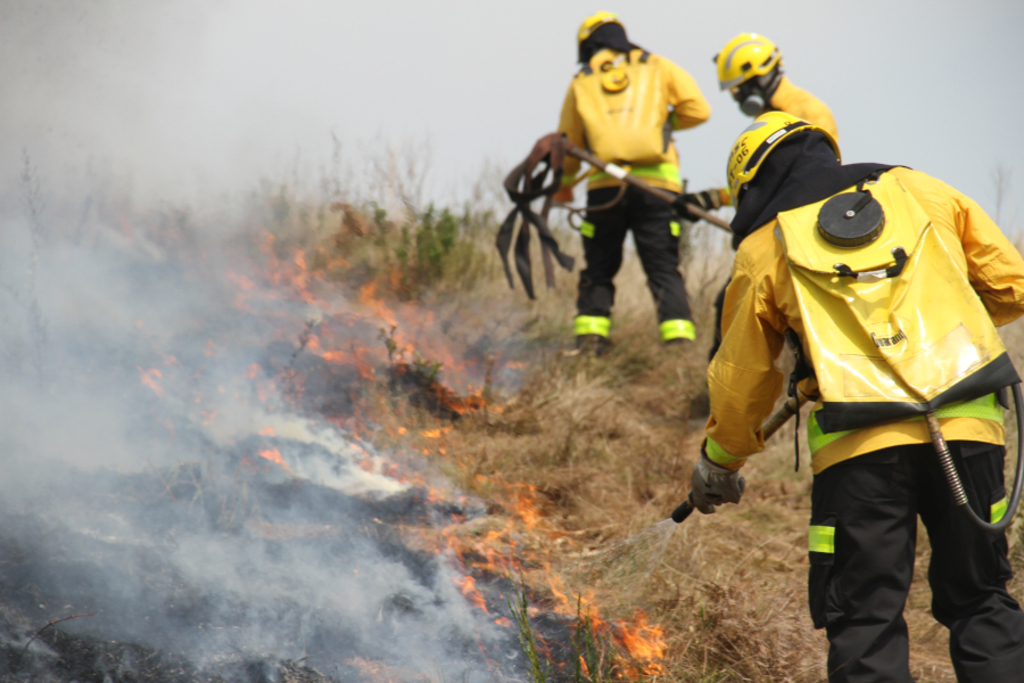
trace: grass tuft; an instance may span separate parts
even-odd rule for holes
[[[546,657],[541,654],[538,642],[538,637],[529,620],[529,607],[528,591],[522,575],[517,578],[511,573],[508,577],[511,588],[506,597],[508,605],[518,632],[521,648],[529,663],[529,679],[531,683],[546,683],[550,673],[550,665]]]

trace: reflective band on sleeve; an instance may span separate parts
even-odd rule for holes
[[[604,172],[608,175],[620,180],[624,179],[629,173],[623,168],[612,163],[608,163],[605,167]]]
[[[995,394],[990,394],[973,400],[951,404],[938,409],[936,413],[938,418],[969,418],[990,420],[1003,424],[1003,412]],[[808,442],[812,455],[820,449],[850,434],[855,430],[842,431],[823,435],[814,411],[808,420]],[[908,420],[924,420],[923,416],[908,418]]]
[[[673,237],[680,237],[681,228],[680,224],[676,221],[670,221],[670,227],[671,233]]]
[[[595,226],[591,223],[587,221],[582,221],[579,230],[582,235],[588,238],[593,238],[595,234]]]
[[[662,342],[680,338],[684,339],[695,340],[695,327],[693,321],[681,319],[663,321],[659,327]]]
[[[993,524],[1000,521],[1004,516],[1007,510],[1007,500],[1005,497],[990,506],[990,522]]]
[[[578,336],[593,334],[605,337],[609,336],[611,322],[609,318],[600,316],[577,316],[574,321],[575,335]]]
[[[835,548],[834,542],[835,536],[835,527],[811,525],[809,529],[808,548],[810,552],[827,553],[835,553]]]
[[[717,464],[724,465],[729,465],[734,464],[743,460],[743,458],[734,457],[724,450],[719,444],[708,436],[704,448],[708,459]]]

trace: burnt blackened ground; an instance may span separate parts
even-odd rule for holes
[[[254,683],[325,683],[332,681],[347,683],[361,680],[358,671],[344,664],[336,667],[333,677],[328,677],[309,667],[293,661],[268,662],[260,660],[226,662],[201,671],[185,658],[142,646],[70,634],[53,627],[43,629],[26,638],[23,631],[8,614],[0,614],[0,681],[7,683],[30,681],[41,683],[134,683],[144,681],[155,683],[232,683],[238,681],[250,681]]]
[[[47,499],[0,505],[0,671],[3,680],[103,681],[198,681],[365,680],[365,672],[347,665],[348,660],[380,661],[421,672],[425,650],[440,662],[482,671],[499,667],[511,676],[520,667],[513,633],[479,631],[487,622],[452,587],[454,574],[440,556],[408,547],[398,527],[424,525],[455,514],[470,518],[481,511],[428,502],[427,492],[412,488],[385,497],[357,496],[293,476],[271,463],[244,464],[258,445],[242,440],[222,455],[228,471],[195,462],[129,476],[107,471],[73,474],[49,491]],[[314,445],[278,439],[271,442],[293,460],[323,456]],[[49,622],[77,614],[86,615],[44,629],[26,650],[30,637]],[[488,600],[499,615],[500,599]]]

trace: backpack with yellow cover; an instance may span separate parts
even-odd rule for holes
[[[633,50],[627,54],[604,49],[582,69],[572,83],[577,110],[584,124],[587,145],[590,151],[603,160],[631,166],[656,165],[670,161],[671,133],[665,76],[658,64],[659,58],[641,50]]]
[[[985,307],[967,278],[965,255],[956,236],[938,232],[923,209],[894,175],[882,173],[827,199],[778,214],[779,231],[799,303],[806,345],[824,406],[815,416],[824,433],[850,430],[924,414],[947,404],[978,398],[1020,381]]]

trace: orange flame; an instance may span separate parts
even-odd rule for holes
[[[539,502],[536,493],[538,487],[528,484],[520,484],[518,488],[520,489],[515,505],[515,511],[517,515],[529,529],[534,528],[539,520],[543,515],[539,508]]]
[[[626,649],[635,660],[635,665],[627,663],[622,666],[624,674],[631,680],[637,680],[644,675],[656,675],[664,673],[664,666],[658,661],[664,658],[666,647],[662,628],[656,624],[649,624],[646,614],[638,609],[635,614],[635,623],[632,627],[621,621],[617,622],[618,628],[618,634],[615,640]]]
[[[284,461],[278,448],[271,449],[258,451],[258,454],[262,457],[278,465],[287,472],[291,472],[290,467]]]
[[[158,369],[145,370],[137,365],[137,369],[141,372],[140,380],[142,384],[150,388],[158,397],[163,398],[166,394],[165,390],[159,384],[158,380],[163,378],[162,372]]]
[[[298,269],[297,273],[292,276],[292,284],[298,291],[301,298],[307,303],[314,303],[315,299],[308,289],[309,274],[307,270],[304,252],[300,250],[296,250],[294,257],[294,262]]]
[[[460,592],[471,602],[477,607],[486,613],[490,614],[483,596],[475,586],[475,577],[468,575],[454,578],[455,583],[459,588]]]

